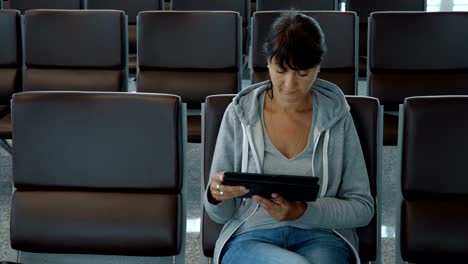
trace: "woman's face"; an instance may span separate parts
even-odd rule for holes
[[[320,65],[306,70],[300,70],[296,71],[288,68],[287,66],[281,67],[275,63],[274,59],[268,62],[268,66],[269,72],[273,87],[274,95],[280,97],[280,99],[290,102],[294,102],[302,99],[310,92],[310,88],[312,84],[315,80],[320,70]]]

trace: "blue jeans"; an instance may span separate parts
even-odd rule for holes
[[[313,229],[307,230],[289,226],[285,226],[271,229],[256,230],[241,234],[230,238],[224,247],[221,254],[222,257],[221,264],[232,264],[236,263],[243,264],[272,264],[276,263],[281,264],[332,264],[351,263],[355,262],[354,254],[348,244],[340,237],[331,230],[323,229]]]

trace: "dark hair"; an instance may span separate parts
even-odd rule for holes
[[[267,60],[271,62],[274,57],[277,64],[281,67],[287,67],[293,70],[306,70],[314,67],[320,64],[326,51],[325,38],[319,24],[311,17],[295,12],[285,12],[273,23],[264,45],[264,50]]]

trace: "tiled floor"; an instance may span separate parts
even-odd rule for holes
[[[7,250],[10,248],[9,241],[9,224],[10,214],[11,192],[11,176],[12,172],[11,167],[11,156],[4,151],[0,149],[0,260],[4,260],[7,254]]]

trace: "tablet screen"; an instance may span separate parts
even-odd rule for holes
[[[272,193],[276,193],[291,201],[315,201],[320,187],[318,183],[319,177],[307,176],[281,175],[269,174],[248,173],[229,172],[225,172],[223,184],[234,186],[244,186],[251,191],[240,198],[249,198],[253,195],[259,195],[270,199]]]

